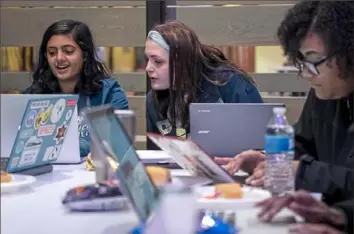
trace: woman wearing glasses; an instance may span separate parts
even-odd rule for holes
[[[285,53],[300,70],[300,75],[309,81],[311,88],[299,119],[295,127],[295,151],[296,159],[293,163],[296,174],[296,187],[315,192],[323,193],[324,201],[330,205],[339,201],[353,198],[354,158],[354,107],[353,103],[354,99],[354,2],[332,1],[301,1],[289,10],[278,30],[277,36]],[[251,176],[247,181],[252,185],[263,185],[264,167],[264,155],[259,152],[247,151],[237,156],[233,159],[215,159],[221,164],[228,163],[229,172],[234,173],[240,168],[249,172]]]

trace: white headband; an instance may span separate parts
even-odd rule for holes
[[[161,34],[158,31],[152,30],[148,33],[148,36],[147,37],[154,41],[156,43],[163,48],[168,51],[169,51],[169,46],[163,38]]]

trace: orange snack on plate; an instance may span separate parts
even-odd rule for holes
[[[236,183],[224,183],[222,184],[216,184],[215,187],[215,192],[220,198],[231,199],[239,199],[243,198],[243,192],[240,184]]]
[[[2,183],[8,183],[12,181],[12,175],[4,171],[1,171],[1,176],[0,174],[1,182]]]
[[[147,172],[151,178],[153,183],[157,186],[159,186],[163,185],[172,181],[170,170],[162,167],[151,166],[147,166],[145,167]]]

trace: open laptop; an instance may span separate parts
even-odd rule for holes
[[[151,133],[147,133],[147,136],[159,147],[164,151],[168,152],[171,156],[183,169],[188,171],[196,176],[202,177],[210,179],[214,183],[232,183],[236,182],[244,185],[244,178],[234,176],[230,176],[224,169],[214,161],[213,157],[209,156],[203,149],[190,139],[187,139]]]
[[[144,223],[150,218],[157,204],[159,195],[159,190],[155,187],[142,162],[137,155],[134,145],[125,128],[114,112],[113,108],[108,105],[92,108],[83,112],[83,116],[87,123],[90,134],[93,144],[95,144],[97,152],[104,161],[105,157],[109,157],[119,164],[119,168],[115,171],[120,182],[120,187],[124,195],[128,197],[141,222]]]
[[[286,105],[279,103],[191,103],[189,108],[190,114],[190,138],[201,147],[209,154],[213,156],[224,157],[233,157],[243,151],[252,149],[257,150],[263,150],[264,146],[264,136],[267,125],[273,114],[273,107],[283,107]]]
[[[23,118],[23,114],[28,104],[31,99],[42,99],[69,96],[69,97],[73,95],[53,94],[1,94],[1,136],[7,136],[5,137],[1,137],[1,157],[9,157],[11,152],[14,141],[18,132],[18,127]],[[67,122],[68,128],[59,157],[53,164],[76,164],[81,162],[79,147],[78,118],[77,109],[77,105],[75,109],[72,113],[71,121]]]
[[[61,151],[66,134],[78,101],[78,96],[74,95],[65,95],[61,96],[48,96],[40,98],[32,98],[28,100],[25,108],[20,108],[20,105],[15,108],[1,109],[4,111],[10,111],[15,110],[16,113],[9,112],[16,115],[14,117],[15,121],[9,121],[9,114],[0,116],[8,119],[1,119],[1,139],[2,143],[1,152],[1,169],[11,173],[25,173],[31,169],[40,168],[51,164],[56,161]],[[6,95],[1,95],[1,105],[7,101],[7,106],[14,103],[17,98],[13,98],[7,99]],[[33,174],[41,174],[37,171],[33,170]],[[17,122],[18,118],[22,119]]]

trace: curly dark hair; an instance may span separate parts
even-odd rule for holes
[[[45,32],[39,49],[38,62],[32,75],[32,84],[29,89],[29,93],[40,94],[44,94],[61,93],[61,89],[58,80],[50,69],[46,56],[47,50],[47,44],[51,37],[55,35],[67,35],[71,34],[73,39],[80,47],[83,52],[84,60],[83,68],[75,89],[75,93],[83,93],[87,95],[93,95],[99,93],[102,85],[101,80],[106,78],[110,75],[107,68],[103,63],[98,60],[96,49],[91,31],[87,25],[81,22],[69,19],[58,21],[49,26]]]
[[[340,73],[340,78],[345,79],[354,78],[354,44],[354,1],[301,1],[293,6],[287,13],[280,25],[277,32],[277,37],[284,51],[284,55],[288,56],[291,61],[296,65],[301,41],[309,31],[318,34],[324,42],[327,55],[332,55],[336,60]]]

